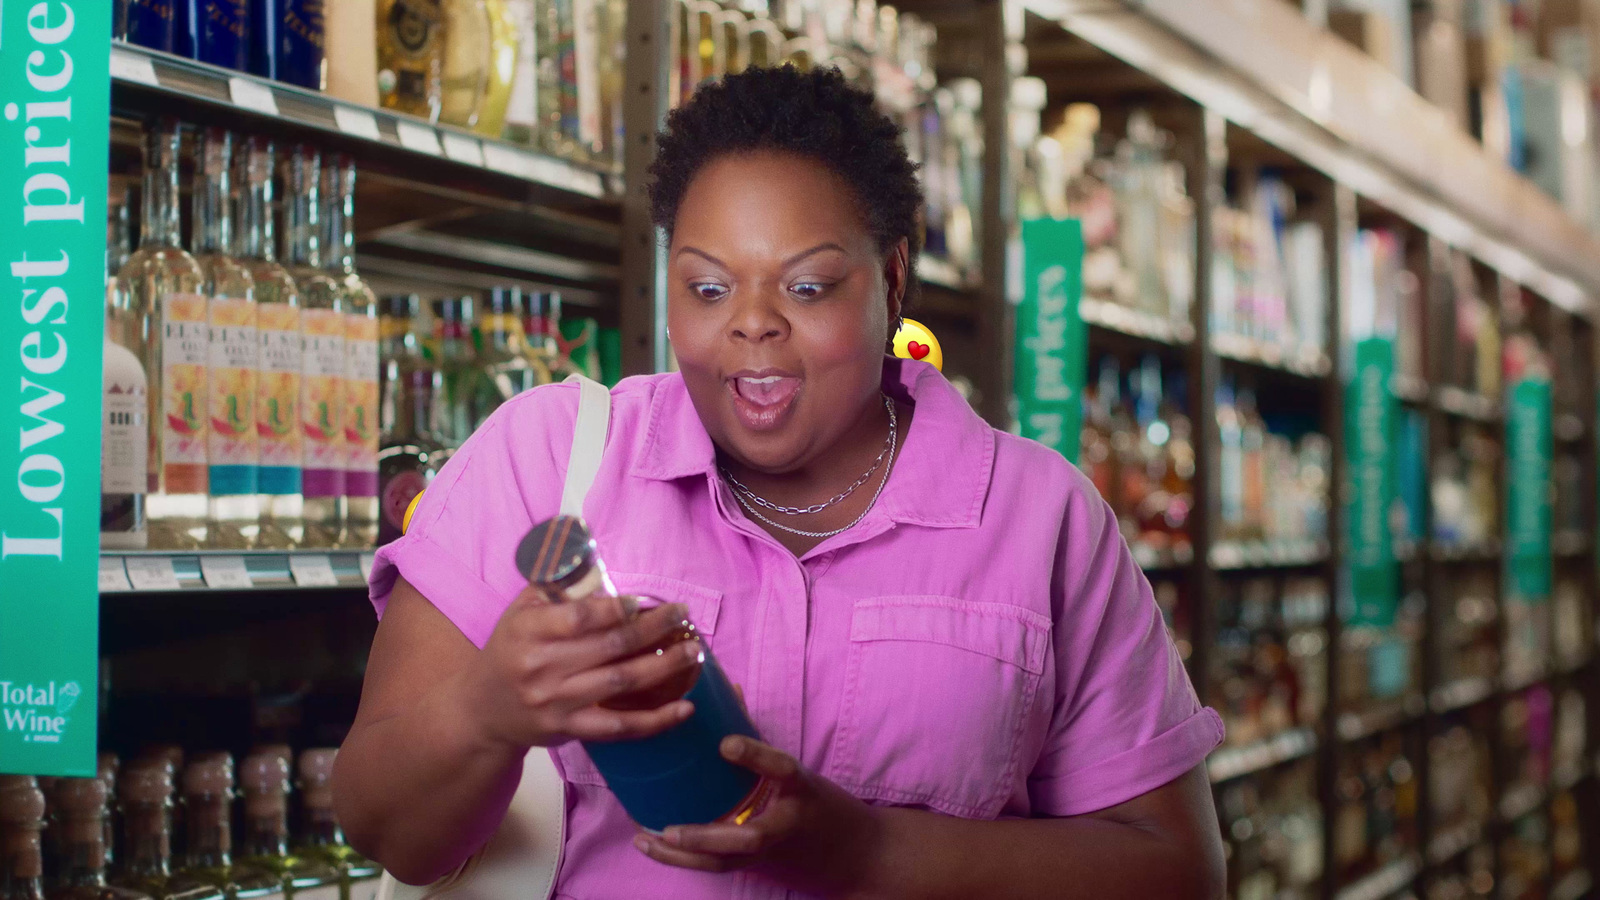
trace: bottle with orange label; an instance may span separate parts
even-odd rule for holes
[[[141,348],[148,382],[150,441],[148,458],[150,495],[147,500],[149,547],[156,549],[192,549],[204,546],[207,538],[207,444],[208,314],[200,265],[180,246],[179,179],[180,127],[175,119],[164,119],[147,133],[140,247],[118,271],[115,306],[132,312],[147,343]]]
[[[378,349],[379,330],[375,295],[355,270],[353,213],[356,169],[348,156],[341,155],[332,158],[323,171],[323,189],[326,201],[325,262],[339,289],[345,324],[345,368],[343,384],[344,488],[347,508],[345,546],[367,550],[375,545],[378,527],[379,356]]]
[[[299,296],[296,281],[277,260],[273,194],[274,146],[262,138],[250,137],[241,146],[236,167],[239,202],[237,256],[251,272],[255,291],[259,347],[256,407],[259,464],[256,476],[260,513],[257,547],[286,550],[297,546],[303,538],[301,479],[303,448],[299,417],[302,362]]]
[[[232,256],[230,190],[232,135],[214,126],[202,131],[196,151],[196,173],[193,188],[193,250],[206,279],[202,289],[208,304],[208,455],[210,498],[208,507],[209,545],[229,549],[252,549],[260,526],[257,487],[258,448],[255,409],[259,350],[254,284],[249,270]]]
[[[288,222],[285,258],[299,292],[302,360],[300,415],[303,442],[302,479],[304,546],[323,548],[339,546],[344,537],[345,497],[343,390],[345,371],[345,323],[340,287],[323,266],[320,227],[320,154],[306,145],[297,145],[288,158]]]

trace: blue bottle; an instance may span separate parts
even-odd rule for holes
[[[671,825],[706,824],[721,821],[741,822],[757,812],[766,799],[767,782],[753,772],[725,760],[720,753],[721,740],[733,734],[759,737],[734,689],[708,649],[698,670],[651,691],[620,697],[604,705],[616,709],[653,709],[682,697],[695,706],[691,718],[660,734],[639,740],[612,742],[584,742],[583,747],[631,819],[646,830],[658,834]],[[534,526],[517,550],[517,568],[557,602],[615,592],[587,527],[577,518],[562,516]],[[671,645],[696,637],[692,623],[684,622],[683,632],[666,643]]]
[[[245,0],[196,0],[194,27],[196,42],[196,57],[199,61],[240,71],[248,71],[249,59],[249,16],[251,4]]]
[[[126,38],[129,42],[155,50],[171,53],[178,52],[177,39],[178,6],[185,4],[188,0],[128,0],[125,13]]]
[[[253,18],[265,31],[257,39],[252,50],[252,71],[259,75],[313,90],[322,90],[325,84],[323,0],[258,0],[252,5],[263,9]]]

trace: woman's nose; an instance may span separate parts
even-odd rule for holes
[[[738,340],[757,342],[782,338],[788,332],[788,323],[770,300],[763,297],[752,297],[738,304],[729,324],[729,336]]]

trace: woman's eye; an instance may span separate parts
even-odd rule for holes
[[[803,282],[791,286],[790,290],[792,294],[801,299],[815,299],[821,296],[827,286],[819,283]]]
[[[690,285],[690,290],[703,300],[712,301],[717,300],[726,295],[727,289],[722,285],[715,283],[697,283]]]

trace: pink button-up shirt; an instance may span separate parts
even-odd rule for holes
[[[746,518],[715,470],[714,449],[678,374],[629,378],[614,389],[610,437],[584,512],[619,591],[685,603],[731,679],[740,685],[762,738],[866,801],[979,819],[1073,816],[1114,806],[1165,784],[1203,761],[1223,738],[1219,716],[1200,706],[1144,578],[1118,533],[1114,517],[1085,477],[1053,450],[989,428],[934,368],[924,363],[888,359],[884,389],[916,409],[886,489],[862,522],[797,558]],[[532,524],[557,514],[576,414],[578,388],[560,385],[538,388],[505,404],[458,452],[425,493],[406,536],[377,553],[370,595],[381,616],[396,575],[401,573],[480,648],[525,582],[514,566],[514,548]],[[560,898],[778,898],[799,896],[756,873],[710,874],[661,866],[632,847],[633,827],[578,743],[553,751],[567,783],[567,836],[556,892]]]

